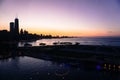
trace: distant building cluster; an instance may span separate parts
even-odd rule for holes
[[[19,19],[17,18],[16,17],[14,22],[10,22],[10,30],[11,38],[14,39],[19,39]]]
[[[5,30],[0,31],[0,41],[9,41],[7,40],[11,41],[24,40],[37,39],[41,38],[40,37],[39,35],[33,34],[29,34],[28,31],[24,30],[23,29],[19,30],[19,19],[17,18],[15,18],[14,22],[10,22],[10,27],[9,25],[10,29],[9,27],[10,30],[9,31]]]
[[[35,34],[31,34],[27,31],[22,29],[19,30],[19,19],[17,18],[15,18],[14,22],[10,22],[10,31],[4,30],[0,30],[0,41],[12,41],[25,40],[35,40],[45,38],[68,38],[68,36],[64,36],[58,37],[60,36],[45,35],[41,34],[39,35]]]

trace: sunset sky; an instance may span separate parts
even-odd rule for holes
[[[17,17],[19,18],[20,28],[26,29],[27,30],[31,33],[44,34],[61,35],[74,36],[120,36],[120,0],[0,0],[0,30],[6,29],[9,30],[9,23],[13,21],[14,21],[15,17]]]

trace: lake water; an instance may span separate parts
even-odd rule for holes
[[[100,67],[98,63],[97,65],[82,63],[83,62],[79,62],[65,61],[60,61],[52,60],[54,61],[48,60],[40,59],[24,56],[20,57],[17,57],[11,58],[0,60],[0,80],[120,80],[120,76],[119,73],[115,73],[110,71],[111,70],[105,71],[98,70],[100,69]],[[77,67],[76,65],[77,63]]]
[[[53,45],[54,42],[72,42],[74,45],[77,41],[78,42],[82,45],[103,45],[116,46],[120,46],[120,37],[83,37],[81,38],[66,38],[52,39],[42,39],[35,41],[31,42],[27,42],[31,44],[33,45],[31,46],[39,46],[40,43],[46,43],[48,45]],[[23,46],[26,42],[19,42],[18,46],[19,44],[19,46]]]

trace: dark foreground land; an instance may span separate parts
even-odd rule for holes
[[[63,59],[77,60],[92,61],[96,61],[94,62],[101,61],[105,63],[110,63],[119,65],[120,63],[120,47],[116,46],[106,46],[90,45],[56,45],[54,46],[34,46],[20,47],[10,46],[6,48],[2,47],[1,48],[1,54],[4,54],[2,55],[9,53],[7,52],[12,52],[13,55],[19,55],[17,54],[16,53],[16,52],[20,54],[21,55],[25,55],[33,57],[38,58],[42,55],[48,55],[52,57],[52,58]]]
[[[13,46],[6,46],[1,47],[0,52],[0,80],[10,80],[8,79],[17,80],[79,80],[87,80],[91,79],[96,80],[96,79],[101,80],[120,80],[120,75],[119,77],[120,71],[120,47],[104,46],[83,45],[66,45],[46,46],[41,46],[19,47],[15,47],[15,45]]]
[[[31,47],[21,47],[17,48],[17,50],[22,52],[23,54],[25,51],[25,55],[32,56],[38,58],[39,58],[39,55],[44,54],[46,54],[55,58],[62,59],[62,58],[65,59],[79,60],[90,61],[95,61],[95,62],[99,61],[103,61],[105,63],[120,64],[120,47],[104,46],[100,46],[84,45],[61,45],[57,46],[47,46]],[[34,51],[34,55],[33,53]]]

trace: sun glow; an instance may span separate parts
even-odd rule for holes
[[[70,1],[66,0],[57,0],[53,1],[47,0],[34,0],[36,1],[31,0],[27,1],[28,0],[23,1],[23,0],[20,1],[16,0],[5,0],[0,6],[0,11],[1,9],[0,16],[0,30],[6,29],[9,30],[9,23],[14,20],[15,16],[16,18],[16,12],[18,15],[18,17],[20,21],[20,28],[22,28],[25,30],[29,31],[30,33],[45,34],[57,35],[76,36],[120,36],[120,31],[119,33],[120,28],[119,25],[120,27],[119,21],[120,23],[119,12],[116,7],[117,3],[114,2],[114,0],[109,3],[104,3],[104,1],[102,1],[100,2],[105,4],[98,4],[94,2],[92,2],[81,0]],[[110,14],[107,13],[109,12]]]

